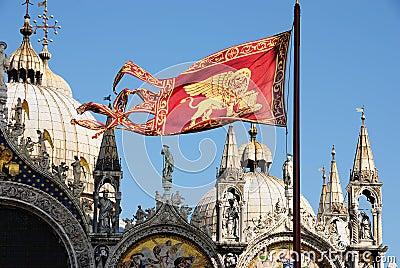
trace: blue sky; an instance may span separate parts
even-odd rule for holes
[[[302,193],[317,210],[322,180],[318,168],[324,165],[329,167],[331,146],[335,144],[338,168],[344,192],[349,179],[349,171],[352,167],[360,124],[360,115],[354,111],[356,107],[366,106],[366,122],[376,163],[383,186],[383,228],[384,244],[391,246],[388,254],[400,257],[399,241],[400,235],[396,227],[399,209],[396,197],[400,187],[398,176],[399,129],[397,114],[397,102],[400,96],[398,81],[400,56],[400,2],[396,0],[357,0],[349,1],[340,0],[336,1],[302,1],[301,38],[301,93]],[[111,93],[111,85],[117,71],[128,60],[132,60],[153,74],[166,70],[161,75],[177,74],[182,67],[181,63],[193,62],[226,47],[276,34],[292,27],[294,1],[123,1],[53,1],[49,0],[49,14],[54,14],[62,28],[48,48],[53,55],[50,64],[53,71],[63,76],[71,85],[74,97],[82,103],[89,101],[102,102],[104,97]],[[187,202],[192,203],[214,184],[215,168],[219,164],[225,138],[226,129],[219,129],[203,133],[163,138],[155,137],[145,138],[135,134],[118,132],[121,157],[126,160],[124,167],[122,217],[131,217],[139,203],[148,208],[155,204],[146,191],[151,193],[162,185],[159,176],[162,167],[161,144],[166,143],[171,145],[177,167],[174,173],[174,181],[177,187],[188,190]],[[22,24],[25,9],[18,0],[0,0],[1,32],[0,39],[8,43],[7,54],[11,54],[20,44],[21,36],[18,31]],[[280,177],[285,151],[285,129],[262,126],[261,138],[275,153],[271,174]],[[248,124],[235,124],[239,145],[246,141]],[[121,85],[134,89],[142,83],[134,78],[124,78]],[[43,11],[36,6],[38,1],[32,1],[36,4],[30,8],[32,20]],[[38,53],[41,47],[35,40],[43,36],[39,35],[31,38],[33,45]],[[289,131],[291,134],[291,115],[292,109],[289,104]],[[288,87],[291,97],[293,73]]]

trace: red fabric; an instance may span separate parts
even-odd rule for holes
[[[114,102],[113,110],[103,105],[91,103],[84,104],[78,108],[78,112],[82,113],[88,110],[110,116],[115,119],[102,130],[122,124],[126,129],[145,135],[169,135],[202,131],[218,127],[233,121],[240,120],[280,126],[286,126],[286,114],[284,104],[284,91],[287,51],[290,37],[290,31],[278,35],[228,48],[213,54],[197,62],[175,78],[163,79],[157,79],[134,63],[129,61],[121,68],[114,81],[114,89],[124,74],[129,74],[161,89],[156,93],[143,89],[121,91]],[[130,114],[136,112],[146,112],[155,116],[143,124],[136,124],[128,118]],[[137,94],[142,98],[143,102],[126,111],[127,98],[131,94]],[[81,125],[78,119],[73,122],[88,128],[87,122]],[[95,127],[102,127],[98,123]]]

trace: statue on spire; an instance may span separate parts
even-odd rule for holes
[[[168,182],[172,183],[172,175],[174,165],[174,161],[173,156],[169,150],[169,146],[167,145],[163,145],[163,149],[162,149],[161,153],[164,157],[163,179],[163,182]]]
[[[292,188],[293,186],[293,165],[290,154],[288,154],[287,157],[286,161],[284,163],[282,168],[283,170],[283,179],[286,187],[288,188]]]

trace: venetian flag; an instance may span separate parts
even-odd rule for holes
[[[287,121],[284,103],[284,91],[287,56],[290,37],[290,30],[277,35],[227,48],[202,59],[177,76],[169,79],[158,79],[131,61],[126,62],[115,78],[113,86],[114,90],[123,76],[129,74],[160,89],[157,93],[144,89],[129,90],[125,89],[120,92],[114,102],[112,108],[101,104],[87,103],[80,106],[77,110],[80,114],[87,111],[103,114],[113,118],[105,124],[89,120],[72,120],[76,124],[99,131],[97,136],[107,129],[120,125],[126,129],[144,135],[170,135],[203,131],[222,126],[231,122],[239,120],[279,126],[285,126]],[[129,119],[129,115],[136,112],[147,113],[153,117],[143,124],[137,124]],[[137,94],[144,101],[126,111],[128,95]]]

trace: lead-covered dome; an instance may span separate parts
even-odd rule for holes
[[[256,136],[258,131],[253,123],[249,131],[250,137],[250,141],[240,146],[239,151],[240,163],[243,168],[250,168],[250,170],[259,167],[263,173],[267,173],[268,169],[272,162],[272,154],[270,149],[266,145],[261,143],[256,140]]]
[[[243,174],[243,180],[245,181],[243,189],[243,193],[244,225],[245,223],[244,229],[254,225],[260,218],[265,220],[276,212],[278,206],[285,206],[287,201],[285,194],[285,189],[283,181],[275,177],[259,171],[247,172]],[[216,235],[217,225],[217,213],[216,209],[217,193],[217,188],[214,187],[204,195],[198,203],[194,211],[194,215],[202,220],[196,223],[200,229],[208,229],[214,239]],[[301,195],[301,209],[314,217],[316,216],[309,202]]]
[[[268,147],[256,141],[257,128],[253,123],[249,131],[250,141],[241,146],[238,151],[233,126],[229,126],[221,163],[220,170],[215,186],[202,197],[192,214],[191,223],[206,231],[213,239],[221,241],[245,241],[250,239],[255,235],[274,229],[282,224],[292,206],[291,202],[292,196],[290,189],[286,187],[282,180],[269,174],[269,166],[272,162],[272,155]],[[303,214],[315,220],[315,213],[307,200],[301,195],[301,207]],[[227,224],[231,211],[236,210],[239,223],[234,228]]]
[[[95,132],[70,123],[71,119],[76,118],[94,120],[93,116],[88,113],[78,116],[75,109],[81,104],[75,100],[61,93],[56,91],[49,87],[24,83],[17,83],[13,82],[7,84],[8,89],[7,93],[8,97],[6,105],[10,112],[15,106],[18,99],[26,100],[29,106],[29,119],[25,116],[25,130],[24,137],[30,137],[35,143],[38,139],[37,129],[42,131],[45,129],[49,132],[54,145],[54,150],[49,145],[46,151],[50,154],[50,158],[54,164],[58,165],[64,161],[69,167],[73,161],[75,155],[84,157],[88,162],[91,169],[94,167],[94,159],[98,156],[100,140],[91,138]],[[85,192],[91,193],[93,190],[93,183],[91,174],[86,174],[86,177],[82,176],[87,184]],[[72,167],[69,172],[69,177],[72,177]]]
[[[95,159],[98,156],[101,139],[91,139],[95,132],[91,130],[70,124],[72,118],[94,120],[93,116],[88,113],[81,115],[77,115],[76,108],[80,106],[79,102],[72,98],[72,92],[68,83],[60,76],[53,73],[47,64],[51,56],[47,49],[47,41],[43,45],[43,50],[38,56],[31,45],[29,38],[33,31],[29,23],[29,15],[26,15],[24,25],[20,31],[24,37],[21,45],[10,57],[9,83],[7,83],[7,101],[6,106],[9,112],[9,119],[10,123],[14,121],[16,104],[20,101],[26,100],[29,108],[29,115],[24,116],[25,131],[23,136],[25,141],[29,136],[33,142],[38,142],[38,135],[37,130],[47,130],[51,137],[54,147],[47,146],[46,149],[53,164],[58,165],[64,162],[69,166],[68,176],[69,180],[73,177],[71,163],[74,162],[74,156],[84,157],[89,165],[90,169],[94,169]],[[84,192],[90,194],[93,192],[93,181],[91,173],[87,173],[80,178],[84,181],[86,186]],[[38,147],[31,154],[37,154]]]

